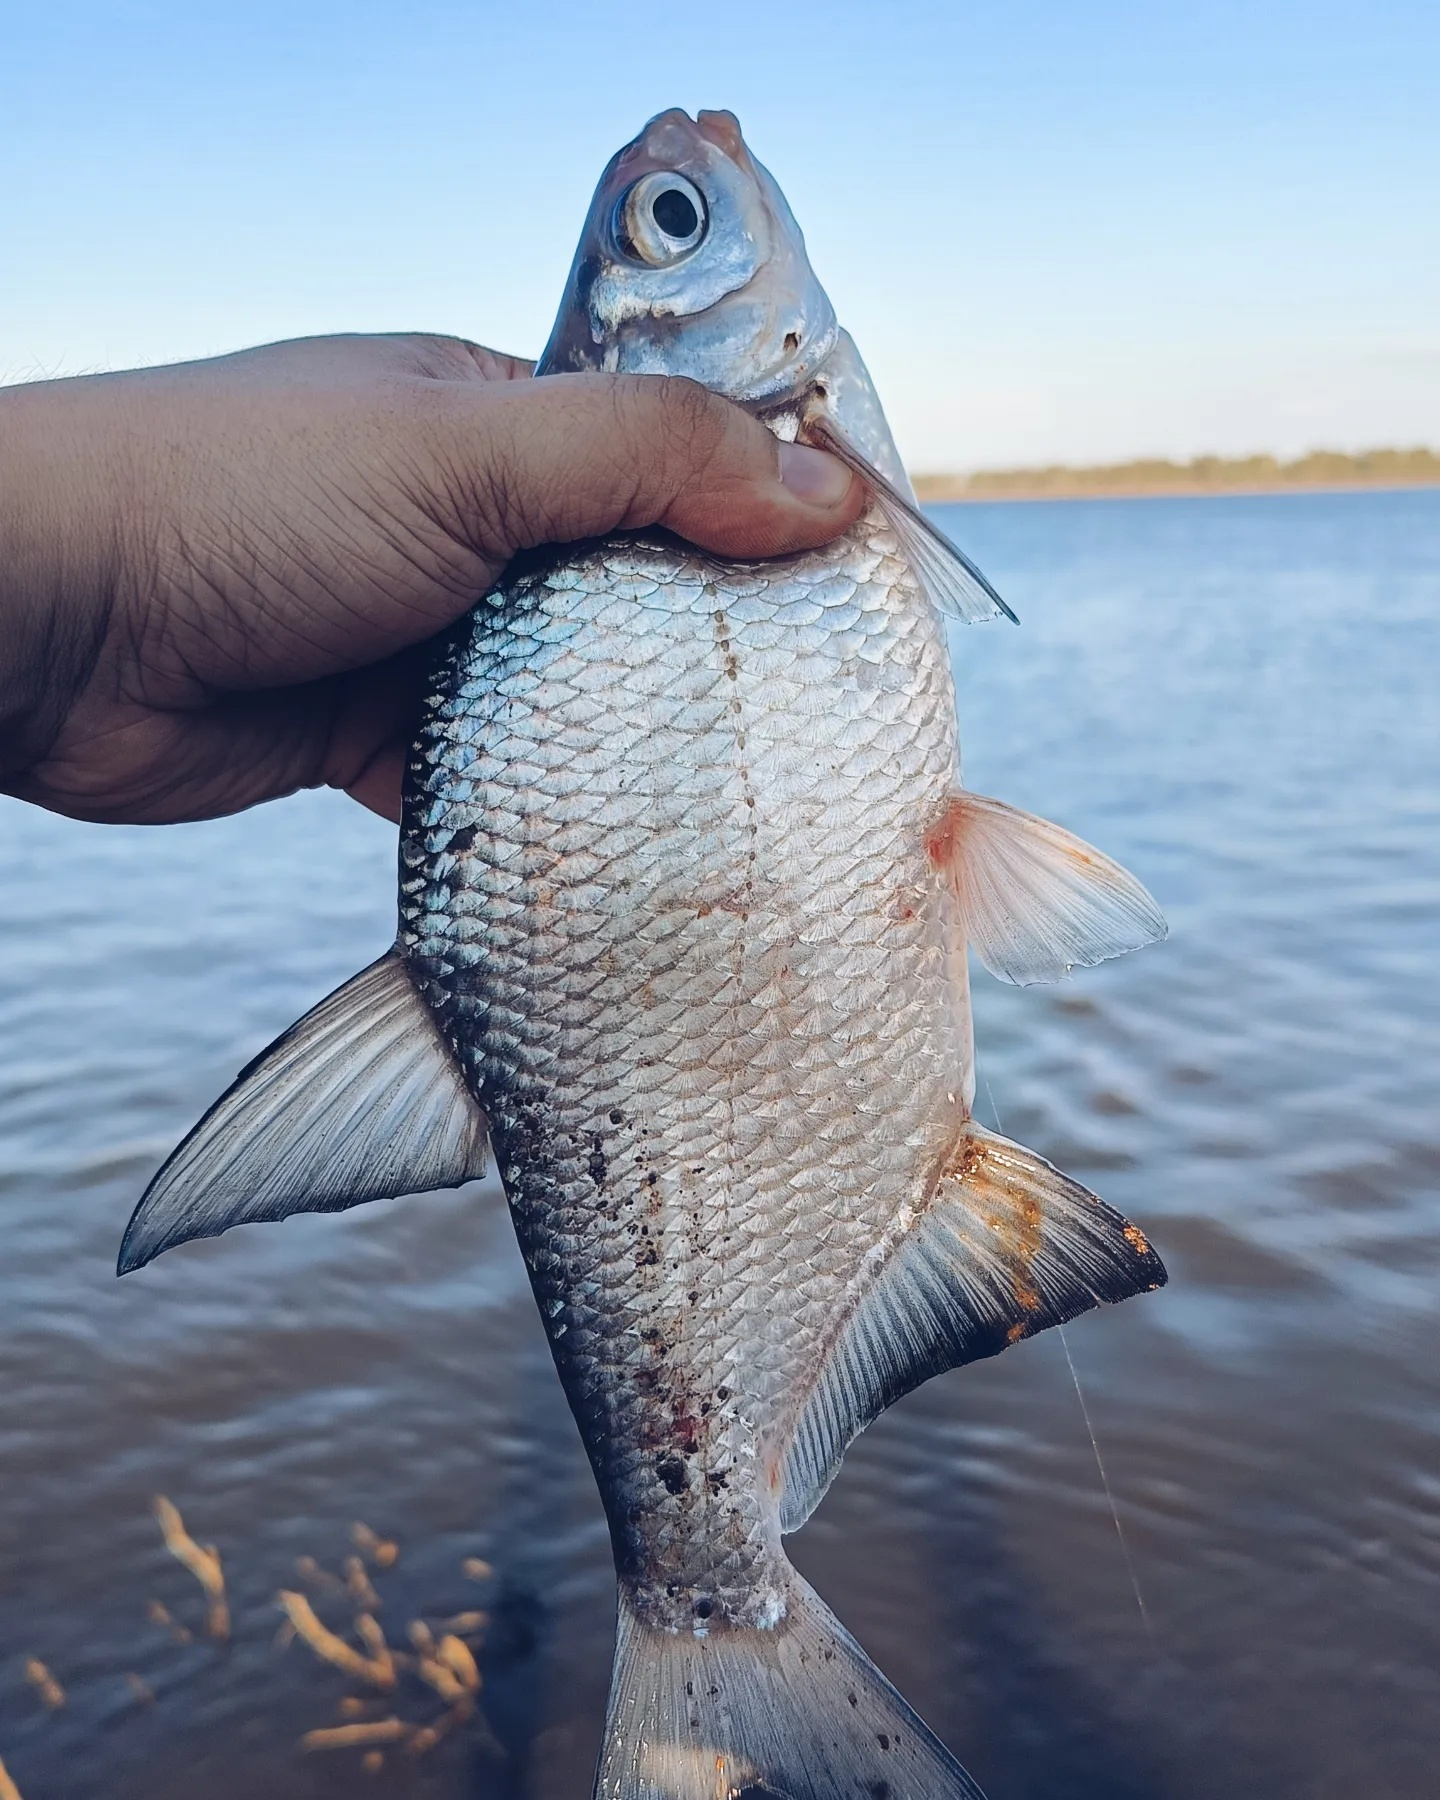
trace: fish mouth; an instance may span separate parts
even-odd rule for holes
[[[737,118],[727,110],[700,110],[693,120],[685,110],[677,107],[666,110],[652,118],[619,156],[616,163],[638,173],[678,166],[694,157],[704,143],[720,151],[743,173],[755,180],[758,173]]]

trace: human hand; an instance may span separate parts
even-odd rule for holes
[[[738,408],[687,381],[575,374],[530,381],[530,365],[451,338],[399,336],[302,339],[202,362],[0,390],[0,788],[59,812],[92,820],[157,823],[222,815],[307,786],[334,785],[395,820],[432,637],[491,588],[516,550],[658,524],[724,556],[767,556],[823,543],[855,519],[865,503],[863,487],[831,456],[784,444]]]

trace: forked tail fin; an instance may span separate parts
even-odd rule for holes
[[[647,1626],[622,1594],[606,1735],[595,1786],[596,1800],[939,1800],[984,1800],[981,1791],[808,1585],[794,1573],[787,1616],[774,1630],[723,1628],[703,1637]]]

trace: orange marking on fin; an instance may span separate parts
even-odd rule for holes
[[[966,1131],[947,1160],[943,1175],[964,1184],[974,1181],[988,1162],[986,1224],[999,1240],[1016,1305],[1023,1315],[1033,1315],[1045,1304],[1032,1276],[1033,1264],[1043,1245],[1044,1221],[1040,1202],[1030,1193],[1009,1186],[982,1144]],[[1009,1328],[1006,1341],[1016,1342],[1030,1331],[1030,1322],[1024,1316]]]

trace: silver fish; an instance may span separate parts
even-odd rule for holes
[[[890,1403],[929,1377],[1166,1279],[1142,1232],[1035,1155],[976,1124],[967,952],[1012,981],[1048,979],[1163,936],[1163,920],[1135,879],[1060,828],[963,789],[944,615],[992,617],[1004,607],[982,575],[920,515],[864,365],[815,278],[787,204],[728,114],[669,112],[652,121],[602,175],[540,373],[583,368],[690,375],[746,405],[780,435],[827,445],[864,475],[874,502],[860,523],[823,549],[762,563],[725,563],[652,533],[550,552],[516,567],[445,641],[408,775],[397,944],[258,1057],[163,1166],[129,1225],[121,1269],[228,1226],[464,1182],[495,1154],[558,1369],[594,1466],[612,1532],[621,1595],[612,1694],[595,1792],[612,1800],[971,1796],[979,1790],[791,1566],[782,1541],[811,1515],[851,1440]]]

